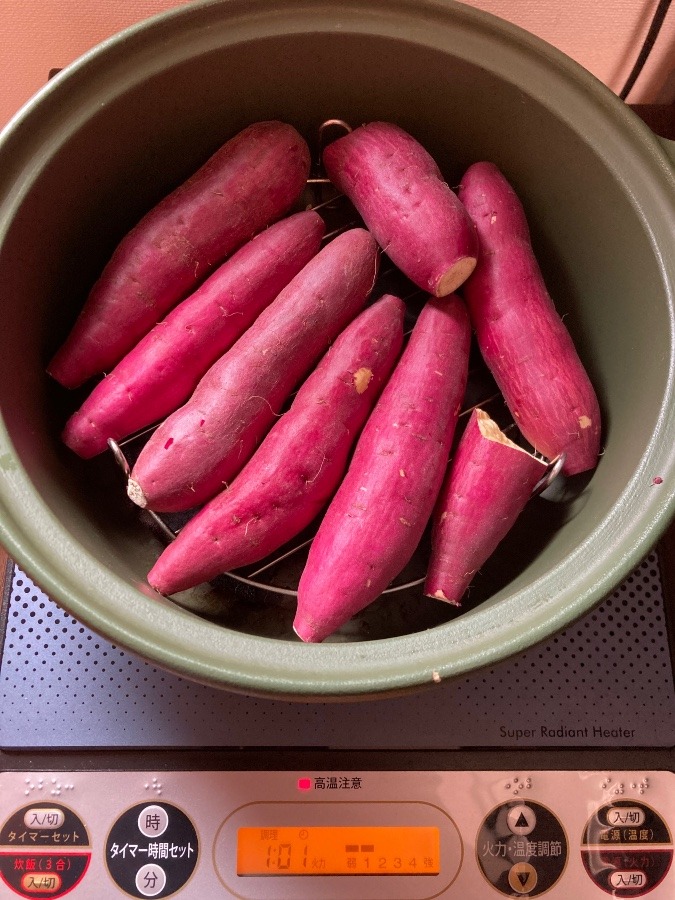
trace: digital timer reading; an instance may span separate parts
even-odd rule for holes
[[[275,826],[239,828],[237,834],[237,876],[327,875],[438,875],[440,871],[440,835],[438,827],[416,826]]]

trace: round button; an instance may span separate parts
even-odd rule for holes
[[[520,801],[508,801],[497,806],[485,817],[476,838],[476,857],[481,871],[488,883],[499,892],[508,897],[520,896],[537,897],[549,891],[562,877],[568,858],[569,847],[565,830],[556,815],[540,803],[528,799],[527,804]]]
[[[106,842],[105,859],[109,874],[120,890],[129,896],[137,898],[153,897],[166,898],[182,890],[193,874],[199,855],[199,844],[196,831],[190,818],[179,808],[172,804],[164,802],[152,804],[144,802],[135,805],[119,816],[110,829]]]
[[[527,835],[531,833],[536,826],[537,820],[534,810],[530,807],[523,804],[512,806],[508,811],[507,816],[507,826],[512,833],[518,835]]]
[[[138,817],[138,827],[140,832],[147,837],[159,837],[165,832],[169,824],[169,816],[167,811],[164,807],[157,805],[151,805],[144,808],[140,813]]]
[[[588,875],[598,888],[615,898],[636,898],[646,896],[665,879],[671,867],[674,856],[673,839],[666,821],[658,812],[639,800],[617,799],[599,808],[588,821],[583,834],[581,849],[582,861]]]
[[[509,885],[516,893],[523,894],[530,894],[536,886],[538,878],[535,868],[530,863],[516,863],[510,869],[508,875],[508,881]]]
[[[7,886],[12,896],[31,897],[47,897],[54,900],[70,894],[83,879],[91,861],[91,847],[88,831],[82,819],[67,807],[53,801],[39,802],[29,804],[14,812],[0,827],[0,894],[6,895],[2,886]]]
[[[152,863],[144,865],[138,870],[135,880],[136,887],[139,893],[143,897],[156,897],[163,891],[166,885],[166,874],[162,868],[158,865]]]

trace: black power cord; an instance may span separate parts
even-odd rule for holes
[[[620,98],[625,101],[643,68],[653,48],[664,21],[667,13],[671,4],[671,0],[659,0],[650,24],[647,34],[632,70],[624,86],[619,95]]]

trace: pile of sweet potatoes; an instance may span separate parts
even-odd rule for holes
[[[508,181],[492,162],[476,162],[465,172],[457,193],[448,186],[436,162],[412,135],[393,123],[370,122],[333,141],[322,153],[326,174],[336,189],[349,200],[364,222],[327,240],[321,215],[299,208],[312,157],[304,138],[287,123],[263,121],[232,137],[185,183],[150,211],[118,246],[47,371],[68,389],[106,372],[64,426],[63,440],[84,459],[148,426],[155,426],[129,475],[128,495],[137,505],[159,512],[194,510],[195,514],[159,557],[148,576],[149,585],[168,595],[269,556],[316,520],[319,524],[299,584],[294,631],[305,642],[320,642],[375,599],[405,567],[429,528],[432,548],[423,594],[458,606],[474,576],[508,532],[556,457],[568,477],[594,469],[600,453],[601,425],[597,396],[546,287],[532,248],[525,210]],[[460,434],[457,428],[467,386],[470,348],[474,338],[524,441],[507,437],[483,409],[474,408]],[[410,334],[404,335],[405,300],[376,290],[382,253],[427,296]]]

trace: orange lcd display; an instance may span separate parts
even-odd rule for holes
[[[440,871],[440,836],[438,827],[416,826],[282,826],[246,827],[238,829],[237,846],[237,876],[327,875],[437,875]]]

